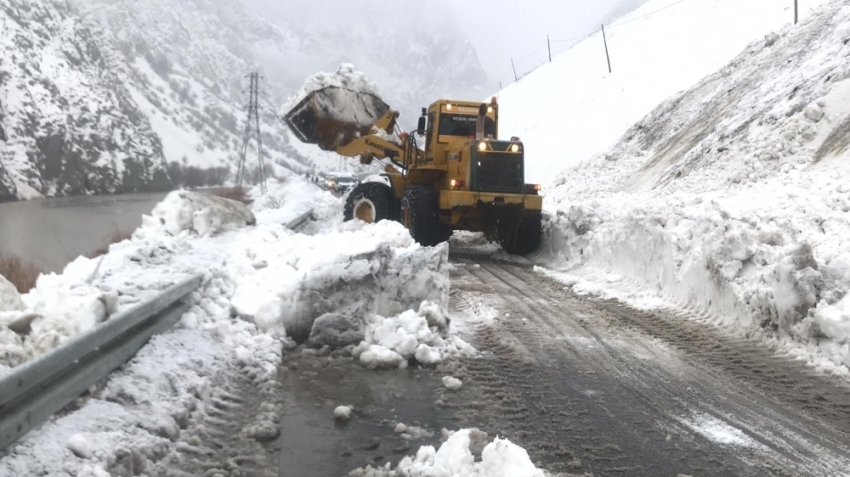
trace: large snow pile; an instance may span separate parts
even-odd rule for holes
[[[476,461],[470,447],[487,440],[487,434],[475,429],[463,429],[453,433],[437,450],[432,446],[424,446],[419,449],[415,457],[411,456],[405,457],[394,470],[388,462],[384,467],[374,468],[370,467],[358,469],[349,473],[349,477],[545,477],[544,471],[535,467],[526,450],[505,439],[497,438],[485,446],[482,452],[480,461]]]
[[[520,136],[527,146],[526,182],[550,181],[552,173],[606,151],[635,123],[668,97],[691,86],[727,63],[749,44],[769,33],[793,22],[793,3],[770,0],[651,0],[606,28],[613,72],[608,73],[602,35],[598,32],[577,44],[499,93],[501,130],[505,136]],[[799,3],[801,19],[806,17],[826,0],[812,0]]]
[[[547,207],[551,213],[545,254],[559,258],[571,281],[590,278],[610,288],[632,289],[637,294],[656,293],[679,306],[691,308],[720,323],[785,342],[826,369],[845,374],[850,363],[850,314],[846,295],[850,287],[850,189],[844,179],[849,173],[847,127],[850,110],[850,70],[843,59],[849,54],[850,8],[842,2],[834,2],[811,14],[801,25],[785,29],[749,45],[739,57],[688,91],[671,98],[632,128],[614,148],[561,174],[547,193]]]

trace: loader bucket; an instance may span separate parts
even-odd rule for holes
[[[389,106],[375,95],[335,86],[330,86],[312,92],[284,115],[283,119],[296,136],[303,142],[318,145],[322,150],[333,151],[338,147],[346,145],[358,138],[369,134],[373,125],[389,111]]]

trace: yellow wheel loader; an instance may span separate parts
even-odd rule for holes
[[[372,222],[395,220],[403,223],[416,241],[425,246],[433,246],[448,239],[453,230],[483,232],[489,239],[498,241],[507,252],[522,255],[532,253],[539,247],[542,236],[540,187],[524,181],[524,144],[517,138],[500,141],[498,128],[499,106],[495,98],[488,103],[441,100],[422,110],[417,130],[409,134],[397,132],[397,120],[400,115],[375,95],[333,86],[311,92],[282,118],[301,141],[347,157],[359,157],[362,164],[370,164],[375,160],[389,159],[384,171],[389,183],[363,181],[349,193],[345,208],[345,219]]]

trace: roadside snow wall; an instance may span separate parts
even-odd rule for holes
[[[850,7],[843,2],[831,2],[798,26],[782,30],[750,45],[737,59],[690,90],[671,98],[632,128],[612,150],[563,172],[546,194],[550,218],[543,257],[561,264],[562,271],[600,281],[610,287],[631,288],[659,294],[677,305],[697,310],[712,320],[813,351],[821,366],[845,373],[850,362],[850,242],[850,187],[846,182],[850,168],[850,67],[845,60],[850,54]]]

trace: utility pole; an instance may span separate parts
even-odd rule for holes
[[[607,38],[604,27],[604,24],[602,24],[602,29],[603,39],[605,47],[606,57],[608,65],[609,74],[612,73],[611,63],[610,58],[607,42]]]
[[[547,35],[547,45],[549,57],[549,61],[551,64],[552,60],[551,49],[551,45],[549,35]]]
[[[249,75],[250,81],[250,96],[248,108],[248,117],[241,150],[239,160],[236,182],[237,187],[241,188],[246,180],[260,186],[262,195],[267,193],[266,187],[265,168],[262,144],[259,115],[259,85],[260,77],[259,73],[252,73]],[[247,156],[250,141],[253,136],[256,140],[257,144],[257,161],[248,161]],[[252,175],[251,166],[255,166],[256,173]]]
[[[518,81],[518,77],[516,71],[514,61],[512,57],[511,56],[511,61],[513,70],[515,77],[515,81]]]
[[[794,0],[794,21],[795,25],[797,24],[799,19],[798,0]]]

